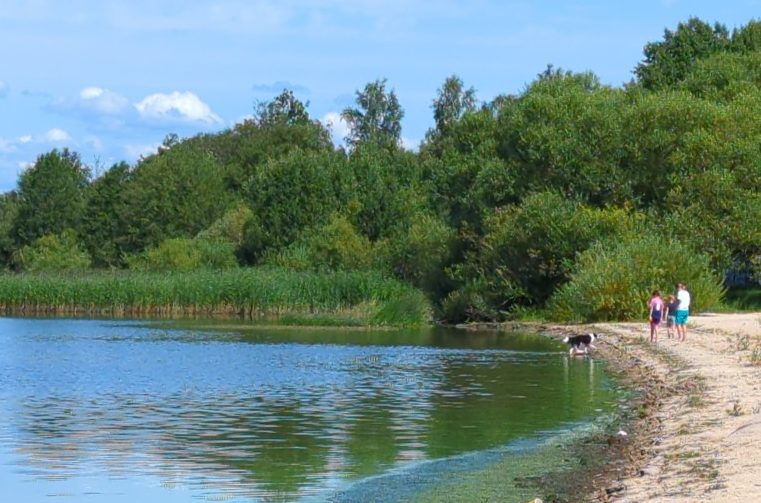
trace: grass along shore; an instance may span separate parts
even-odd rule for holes
[[[429,322],[430,306],[424,295],[413,287],[375,272],[299,272],[278,268],[261,267],[211,271],[156,273],[122,271],[73,274],[0,274],[0,307],[6,314],[23,315],[152,316],[178,317],[197,316],[284,320],[295,324],[354,325],[417,325]]]

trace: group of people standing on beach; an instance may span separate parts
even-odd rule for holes
[[[650,343],[657,343],[658,339],[658,329],[662,319],[665,317],[667,322],[667,337],[672,339],[675,328],[677,341],[682,342],[686,341],[686,325],[689,314],[689,310],[691,297],[686,285],[683,282],[676,285],[676,293],[668,296],[668,303],[665,303],[658,290],[653,291],[652,295],[648,303],[649,312],[650,334]]]

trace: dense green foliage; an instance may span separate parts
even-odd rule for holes
[[[20,245],[30,244],[36,239],[49,234],[58,234],[67,229],[78,229],[81,224],[86,202],[86,190],[88,186],[89,171],[81,162],[78,155],[67,150],[60,152],[55,150],[49,153],[39,156],[34,166],[23,172],[19,177],[18,202],[17,215],[13,222],[12,235]]]
[[[6,265],[11,263],[11,259],[16,246],[11,232],[18,213],[18,197],[16,193],[13,192],[0,195],[0,265]]]
[[[595,245],[580,256],[570,280],[554,296],[549,306],[553,318],[572,321],[586,320],[599,321],[647,318],[647,303],[653,291],[658,290],[664,296],[677,290],[672,279],[677,276],[687,285],[692,297],[691,309],[698,311],[717,305],[723,294],[721,280],[711,273],[706,255],[698,253],[674,240],[650,233],[632,236],[612,246]],[[649,272],[647,276],[641,274],[642,269]]]
[[[500,310],[509,310],[514,303],[543,305],[559,287],[568,281],[576,259],[576,255],[598,242],[610,242],[633,231],[637,218],[620,209],[599,209],[585,205],[577,200],[568,199],[555,192],[543,192],[528,195],[519,206],[511,206],[496,212],[486,221],[484,234],[475,252],[471,253],[458,271],[467,286],[479,282],[478,292],[491,310],[484,314],[491,318],[500,318]]]
[[[81,250],[75,233],[69,228],[59,234],[49,234],[36,239],[31,245],[27,245],[17,251],[14,257],[14,262],[18,268],[33,272],[50,271],[85,271],[91,266],[91,258],[85,251]]]
[[[0,266],[18,271],[81,269],[86,266],[152,272],[236,269],[223,274],[260,274],[251,271],[291,270],[291,274],[335,279],[351,273],[394,277],[411,287],[389,311],[404,311],[405,300],[424,292],[440,320],[503,319],[534,310],[566,319],[639,319],[651,289],[670,290],[677,281],[690,284],[697,310],[712,307],[722,299],[721,279],[728,270],[743,270],[749,278],[761,278],[761,21],[733,29],[692,18],[644,48],[644,60],[635,67],[636,80],[620,88],[605,86],[592,72],[576,73],[549,66],[519,93],[479,104],[475,91],[454,74],[446,79],[431,103],[434,124],[416,153],[401,147],[402,106],[384,78],[368,83],[342,113],[350,128],[346,147],[334,147],[328,129],[308,116],[308,106],[287,89],[270,101],[256,104],[253,118],[222,132],[182,139],[170,134],[158,152],[132,165],[118,163],[95,178],[77,155],[67,150],[49,152],[20,175],[18,191],[0,196]]]
[[[373,268],[374,248],[370,240],[359,232],[345,216],[336,214],[324,225],[309,229],[287,248],[273,255],[268,261],[272,264],[297,270],[368,270]]]

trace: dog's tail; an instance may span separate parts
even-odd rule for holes
[[[562,342],[564,343],[568,343],[570,339],[569,340],[569,336],[568,336],[564,337],[564,338]]]

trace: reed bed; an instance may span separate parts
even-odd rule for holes
[[[50,314],[81,315],[194,317],[215,316],[276,319],[289,317],[307,324],[311,318],[324,325],[326,319],[349,320],[351,324],[382,325],[411,325],[426,323],[430,310],[424,295],[410,286],[376,272],[300,272],[280,268],[263,267],[213,271],[155,273],[126,271],[73,274],[0,274],[0,308],[8,314]]]

